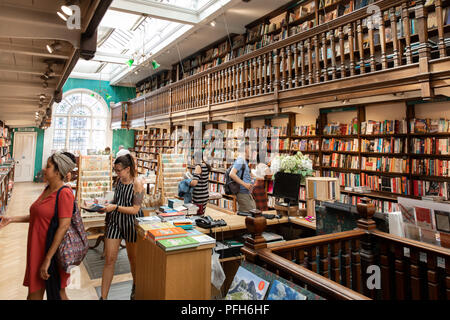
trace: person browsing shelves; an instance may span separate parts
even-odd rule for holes
[[[251,210],[256,208],[256,205],[251,193],[252,193],[254,185],[250,174],[250,170],[248,165],[249,155],[249,143],[245,142],[244,148],[244,152],[234,161],[233,167],[230,173],[230,178],[236,182],[240,185],[240,189],[236,196],[238,204],[238,210],[242,212],[248,212]]]
[[[142,217],[143,215],[141,208],[144,196],[144,188],[141,179],[137,179],[135,165],[133,158],[129,153],[125,155],[117,158],[114,163],[114,170],[119,178],[115,189],[113,203],[108,205],[102,211],[108,213],[105,220],[106,224],[105,241],[105,262],[102,279],[101,300],[106,300],[110,288],[114,273],[115,263],[117,259],[120,244],[123,238],[126,242],[126,248],[133,280],[132,294],[130,298],[134,300],[137,245],[136,247],[137,235],[135,224],[136,217]]]

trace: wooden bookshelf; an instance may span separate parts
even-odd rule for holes
[[[147,130],[139,130],[135,132],[135,152],[137,161],[138,171],[139,174],[147,174],[148,171],[157,171],[158,167],[158,155],[162,153],[171,153],[174,151],[175,141],[171,141],[170,138],[171,132],[167,129],[152,128]]]

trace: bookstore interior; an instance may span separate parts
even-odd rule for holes
[[[22,0],[0,3],[0,300],[371,300],[450,300],[450,0],[215,0],[79,1]]]

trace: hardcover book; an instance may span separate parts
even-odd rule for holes
[[[186,237],[177,238],[173,239],[166,239],[157,241],[158,246],[159,246],[166,251],[170,251],[196,247],[200,244],[195,240],[191,237],[186,236]]]
[[[177,227],[172,228],[156,229],[151,229],[147,231],[147,233],[148,237],[155,240],[166,239],[172,238],[183,237],[187,235],[187,233],[184,229]]]
[[[429,229],[433,229],[432,222],[432,214],[431,210],[427,208],[415,207],[415,213],[417,225],[420,227]]]
[[[225,300],[264,300],[267,291],[270,283],[257,276],[244,268],[240,266],[237,271],[229,290]]]
[[[306,296],[293,289],[289,287],[283,283],[277,280],[275,280],[272,284],[270,288],[270,290],[268,294],[267,300],[306,300]]]

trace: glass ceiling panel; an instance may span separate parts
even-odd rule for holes
[[[173,6],[189,9],[193,10],[197,10],[199,8],[198,6],[198,2],[203,2],[205,1],[193,0],[146,0],[149,2],[159,3],[168,5]]]

